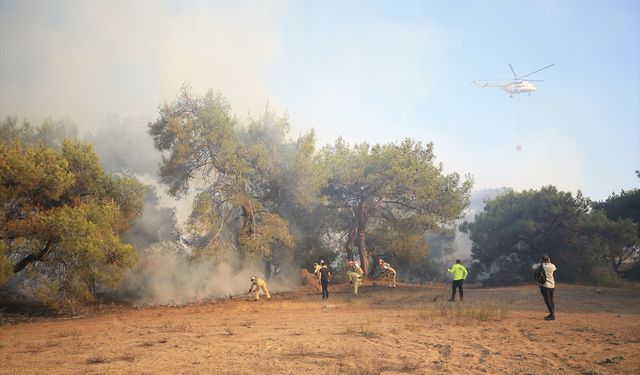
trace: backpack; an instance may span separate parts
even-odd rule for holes
[[[545,271],[542,262],[539,267],[535,269],[534,274],[534,280],[539,284],[545,284],[547,280]]]

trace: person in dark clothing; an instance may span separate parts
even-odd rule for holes
[[[322,299],[328,299],[329,292],[328,291],[328,284],[330,280],[331,276],[330,272],[327,266],[324,262],[325,261],[321,261],[319,273],[320,273],[320,280],[322,288]]]
[[[532,267],[534,270],[541,266],[545,272],[546,277],[546,281],[542,284],[538,283],[542,295],[549,312],[549,315],[544,318],[546,320],[555,320],[555,306],[554,302],[555,280],[553,275],[556,270],[556,266],[550,262],[550,257],[545,255],[541,258],[540,263],[537,263]]]

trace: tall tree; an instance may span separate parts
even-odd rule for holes
[[[130,178],[115,178],[105,174],[91,146],[71,141],[64,141],[60,151],[44,147],[24,146],[18,141],[11,144],[0,144],[0,199],[2,213],[0,217],[0,283],[4,283],[12,274],[28,268],[27,277],[37,282],[40,287],[47,289],[46,295],[54,302],[69,304],[91,298],[90,287],[94,285],[113,286],[120,280],[125,269],[132,265],[136,258],[134,247],[121,242],[119,234],[126,230],[139,213],[142,205],[142,197],[147,187]]]
[[[400,143],[370,146],[365,143],[350,146],[339,138],[333,146],[327,146],[320,152],[329,172],[328,184],[322,191],[342,227],[337,229],[344,230],[346,256],[350,260],[355,259],[354,248],[357,247],[359,259],[365,272],[370,272],[371,256],[367,242],[367,232],[372,231],[379,233],[376,238],[390,252],[395,250],[399,252],[424,249],[424,234],[427,230],[439,228],[459,217],[469,201],[469,192],[473,182],[469,175],[463,181],[457,173],[445,174],[442,165],[434,165],[433,144],[424,145],[409,138]],[[406,248],[407,241],[412,243]]]
[[[71,120],[54,120],[50,118],[44,120],[40,126],[33,126],[26,120],[19,124],[16,117],[9,116],[0,123],[0,142],[8,144],[18,142],[24,145],[39,145],[60,150],[65,139],[76,139],[78,135],[78,128]]]
[[[590,202],[579,194],[575,198],[569,193],[558,191],[553,185],[540,189],[520,192],[508,192],[486,203],[483,211],[477,214],[473,222],[465,222],[461,228],[469,233],[472,241],[472,256],[491,273],[489,282],[495,284],[513,284],[530,281],[530,265],[543,255],[549,255],[560,271],[557,274],[558,279],[571,282],[605,283],[615,281],[616,276],[612,267],[614,258],[623,247],[638,242],[635,228],[627,222],[609,220],[603,214],[590,212]]]
[[[196,196],[193,213],[190,220],[191,234],[189,242],[198,252],[213,256],[234,249],[241,249],[245,255],[254,255],[271,261],[273,248],[279,246],[291,248],[294,244],[288,223],[279,213],[283,201],[295,199],[301,202],[308,199],[304,184],[296,176],[306,176],[302,169],[289,167],[292,160],[302,162],[309,157],[309,139],[291,145],[286,139],[289,128],[287,116],[279,117],[268,109],[258,120],[251,119],[247,127],[242,127],[231,112],[231,108],[223,97],[210,91],[202,96],[194,96],[187,87],[183,87],[177,99],[161,107],[159,117],[155,122],[149,124],[149,132],[154,140],[155,147],[163,153],[160,175],[161,181],[169,186],[169,191],[173,196],[180,197],[188,193],[194,183],[200,191]]]
[[[604,202],[593,202],[593,208],[604,212],[609,219],[619,221],[632,222],[626,225],[635,225],[637,233],[640,237],[640,189],[623,190],[618,194],[611,194]],[[631,245],[618,250],[612,257],[615,271],[618,271],[624,262],[637,264],[640,260],[640,246],[636,245]]]

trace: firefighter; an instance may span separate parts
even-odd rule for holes
[[[358,289],[361,282],[363,272],[359,265],[355,262],[353,261],[349,261],[349,267],[350,271],[348,273],[348,278],[351,284],[352,284],[354,296],[358,294]]]
[[[350,263],[349,264],[351,271],[355,272],[362,277],[364,273],[358,262],[352,260],[348,262]]]
[[[266,283],[263,279],[258,277],[252,276],[251,279],[252,284],[250,288],[249,293],[251,293],[255,286],[255,301],[259,300],[259,292],[261,288],[264,294],[265,294],[267,299],[270,299],[271,297],[268,290]]]
[[[389,279],[389,283],[388,287],[391,288],[396,288],[396,273],[395,269],[392,268],[390,264],[385,262],[380,258],[378,262],[382,270],[382,274],[388,281]]]
[[[313,266],[314,267],[313,274],[314,278],[317,280],[318,284],[320,281],[319,279],[321,266],[317,263],[314,263]]]

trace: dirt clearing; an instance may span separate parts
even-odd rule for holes
[[[536,286],[486,289],[465,288],[464,304],[445,302],[449,292],[448,285],[420,286],[401,284],[396,290],[370,284],[362,287],[359,297],[350,296],[347,285],[332,286],[330,298],[323,302],[318,292],[302,291],[276,294],[270,301],[237,300],[177,307],[155,307],[139,309],[120,306],[104,306],[76,319],[38,318],[31,322],[19,322],[5,313],[0,328],[0,374],[398,374],[558,374],[632,374],[640,370],[640,288],[603,288],[560,285],[556,292],[557,321],[543,321],[547,310]]]

